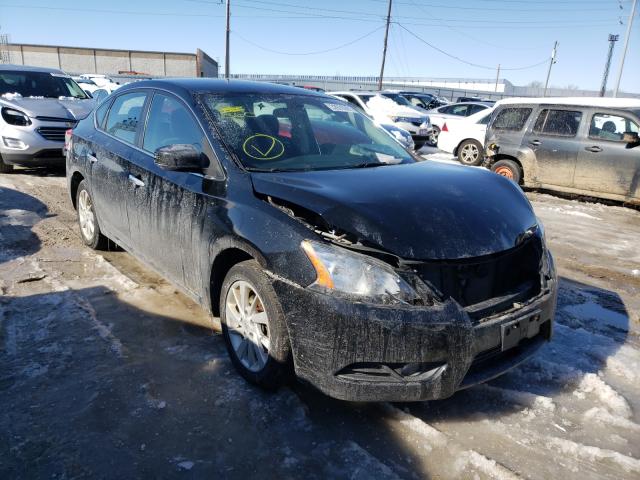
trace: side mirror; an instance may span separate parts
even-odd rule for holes
[[[209,161],[204,153],[200,152],[191,144],[174,144],[161,147],[156,150],[154,160],[156,165],[166,170],[173,171],[185,171],[200,172],[209,165]]]
[[[623,140],[626,144],[626,149],[634,148],[640,145],[640,137],[639,137],[637,132],[625,132],[623,135]]]

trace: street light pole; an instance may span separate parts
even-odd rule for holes
[[[230,52],[230,48],[229,44],[230,38],[230,0],[226,0],[226,31],[225,54],[225,79],[229,79],[230,69],[229,60]]]
[[[609,34],[608,39],[610,44],[606,63],[600,92],[600,96],[604,97],[606,93],[606,88],[612,55],[615,43],[619,39],[619,35]]]
[[[552,66],[555,62],[556,55],[558,43],[559,42],[555,41],[554,44],[550,61],[548,72],[546,79],[544,90],[543,97],[546,97],[549,82]]]
[[[383,77],[384,73],[385,64],[387,47],[388,39],[388,35],[390,23],[392,3],[392,0],[389,0],[385,34],[384,39],[382,62],[379,80],[378,83],[378,90],[382,90]]]
[[[495,90],[493,91],[497,92],[498,91],[498,87],[500,72],[501,65],[499,64],[498,63],[497,72],[495,86]]]
[[[613,97],[617,97],[623,71],[624,64],[629,42],[633,20],[634,19],[637,2],[637,0],[634,0],[628,22],[625,37],[625,41],[618,74],[616,85],[613,93]]]

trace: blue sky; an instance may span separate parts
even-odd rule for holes
[[[464,0],[447,2],[434,0],[394,0],[386,74],[392,76],[495,78],[497,63],[502,65],[502,76],[518,86],[545,79],[548,64],[520,70],[504,70],[537,64],[548,58],[554,41],[559,41],[558,63],[554,65],[550,83],[555,86],[577,85],[581,88],[599,89],[608,47],[608,33],[621,34],[616,46],[609,81],[611,88],[616,78],[632,0]],[[276,73],[374,75],[379,73],[387,0],[232,0],[231,71],[237,73]],[[224,58],[224,4],[217,0],[110,0],[106,1],[76,0],[0,0],[0,26],[13,42],[92,47],[194,52],[198,46],[222,64]],[[636,12],[621,88],[640,93],[640,20]]]

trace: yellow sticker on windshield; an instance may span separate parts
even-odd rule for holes
[[[273,160],[283,156],[285,149],[284,144],[279,140],[272,136],[264,134],[255,134],[244,141],[242,148],[244,153],[250,157],[259,160]]]
[[[245,116],[245,112],[244,107],[240,106],[225,106],[227,107],[222,107],[219,109],[220,113],[224,116],[233,117],[243,117]]]

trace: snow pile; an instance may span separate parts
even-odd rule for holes
[[[625,418],[632,418],[632,413],[631,409],[625,398],[623,397],[597,375],[593,373],[586,373],[574,393],[579,398],[584,398],[585,393],[595,395],[605,406],[612,414]]]
[[[595,422],[612,426],[616,428],[620,428],[638,432],[640,432],[640,425],[626,418],[611,414],[608,410],[600,407],[593,407],[583,414],[584,423]]]
[[[398,116],[419,117],[420,113],[412,108],[396,104],[392,99],[379,95],[375,95],[366,102],[366,107],[376,114],[390,116],[394,115]]]
[[[613,463],[622,468],[625,472],[632,473],[640,473],[640,460],[627,456],[615,451],[600,448],[581,444],[568,440],[555,437],[547,437],[547,445],[553,449],[557,449],[560,453],[595,463],[606,461]]]
[[[549,411],[555,411],[555,404],[551,398],[539,395],[533,393],[496,387],[485,384],[477,387],[478,388],[490,393],[496,394],[508,401],[514,403],[530,408],[536,411],[544,410]]]

